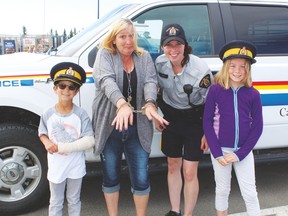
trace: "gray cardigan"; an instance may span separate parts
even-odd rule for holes
[[[123,87],[123,65],[119,52],[115,55],[111,54],[107,49],[100,48],[97,54],[93,70],[93,76],[96,89],[95,96],[92,107],[93,113],[92,122],[95,135],[95,146],[96,154],[100,154],[103,150],[106,142],[114,127],[111,124],[116,115],[116,104],[119,99],[124,97],[122,93]],[[156,100],[157,94],[157,79],[155,66],[150,55],[147,51],[144,51],[142,55],[138,56],[134,53],[132,53],[137,75],[137,111],[145,104],[145,100],[149,98]],[[153,123],[147,119],[146,115],[137,114],[137,126],[139,138],[142,146],[145,151],[149,153],[151,152],[151,147],[153,135]]]

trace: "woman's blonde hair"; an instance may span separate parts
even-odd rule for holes
[[[105,37],[100,44],[100,47],[107,49],[110,52],[115,55],[117,52],[117,48],[115,44],[113,44],[113,42],[118,34],[123,30],[129,28],[127,27],[132,26],[134,34],[133,38],[134,40],[134,51],[138,56],[142,55],[143,51],[143,49],[139,47],[138,48],[137,39],[137,34],[136,29],[133,24],[133,22],[129,19],[124,18],[120,18],[120,19],[113,23],[109,31],[106,35]]]
[[[229,59],[224,62],[220,71],[215,75],[214,79],[215,83],[216,83],[222,86],[223,88],[228,89],[230,88],[229,68],[229,67],[231,63],[231,59]],[[246,73],[244,78],[242,81],[243,85],[247,87],[251,87],[252,86],[251,67],[251,63],[249,60],[245,59],[245,67]]]

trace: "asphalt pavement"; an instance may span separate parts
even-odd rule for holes
[[[256,177],[258,193],[263,216],[288,216],[288,162],[257,164],[256,167]],[[88,177],[84,179],[81,197],[82,197],[82,216],[108,216],[104,199],[101,190],[101,176],[99,177]],[[163,216],[169,211],[170,207],[167,188],[166,172],[161,172],[156,174],[151,174],[151,192],[147,216]],[[215,216],[214,203],[214,180],[212,167],[210,168],[203,168],[199,169],[199,177],[200,191],[198,201],[193,216]],[[130,185],[128,175],[123,175],[121,185],[119,208],[119,216],[134,216],[135,214],[133,199],[130,190]],[[232,189],[229,202],[229,212],[230,216],[246,216],[244,203],[237,184],[235,176],[232,177]],[[48,215],[48,205],[31,213],[21,215],[24,216],[43,216]],[[67,210],[67,206],[65,205],[63,216],[68,216]],[[182,203],[182,211],[183,209],[183,201]]]

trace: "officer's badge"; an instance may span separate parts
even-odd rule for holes
[[[73,76],[74,76],[74,72],[72,67],[68,67],[70,68],[66,70],[65,74],[67,74]]]
[[[208,74],[204,77],[203,77],[199,84],[199,87],[204,88],[208,88],[211,84],[211,79],[209,74]]]
[[[247,55],[246,47],[242,47],[244,48],[240,49],[239,54],[243,55]]]
[[[166,32],[168,36],[174,36],[178,34],[179,29],[178,29],[174,27],[171,27],[167,29]]]

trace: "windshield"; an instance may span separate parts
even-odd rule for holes
[[[75,53],[86,45],[88,41],[89,41],[94,38],[92,37],[99,36],[100,32],[114,21],[119,18],[123,16],[125,13],[133,8],[139,4],[125,4],[118,7],[110,12],[82,31],[73,37],[68,40],[57,48],[56,54],[58,55],[65,56],[71,56],[75,54]],[[51,53],[53,56],[53,51]]]

